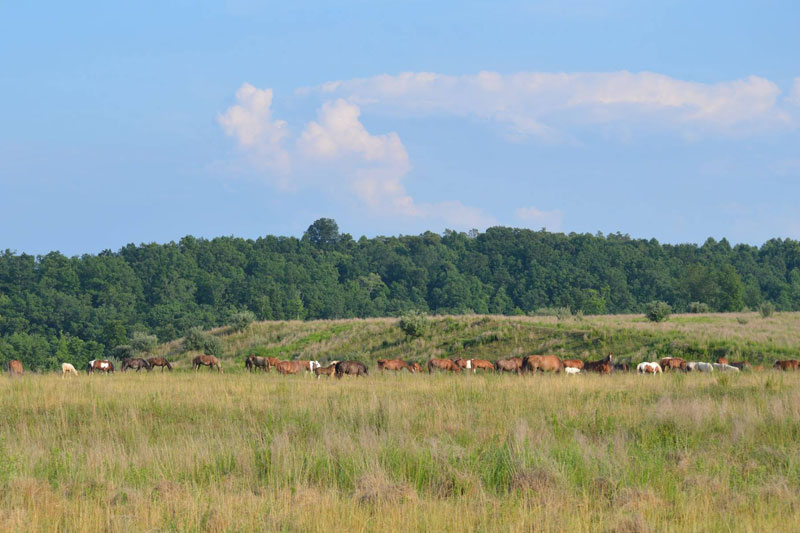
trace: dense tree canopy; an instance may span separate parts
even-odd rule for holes
[[[686,311],[692,301],[707,304],[712,311],[734,311],[770,302],[779,310],[800,310],[800,242],[774,238],[759,248],[709,239],[703,244],[662,245],[655,240],[633,239],[625,235],[562,234],[503,227],[491,227],[484,233],[447,231],[442,235],[429,232],[416,236],[361,238],[339,233],[335,220],[321,219],[310,226],[303,238],[268,236],[254,240],[226,237],[209,240],[186,236],[177,243],[128,245],[118,251],[68,258],[57,252],[38,257],[6,251],[0,255],[0,362],[19,357],[30,368],[53,368],[62,359],[81,364],[150,333],[164,341],[183,335],[195,326],[206,328],[231,322],[236,314],[248,310],[259,320],[395,316],[411,309],[434,313],[532,313],[543,308],[566,307],[589,314],[642,312],[647,301],[666,301],[676,313]]]

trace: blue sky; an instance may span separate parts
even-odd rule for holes
[[[504,225],[570,232],[621,232],[667,242],[703,242],[708,236],[759,245],[771,237],[800,237],[800,73],[800,4],[788,1],[736,2],[547,0],[539,2],[238,2],[0,3],[0,248],[38,254],[57,249],[69,255],[116,249],[128,243],[175,241],[184,235],[257,237],[265,234],[300,235],[315,218],[330,216],[355,237]]]

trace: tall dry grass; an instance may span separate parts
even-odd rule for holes
[[[21,379],[0,379],[0,530],[131,531],[401,531],[792,531],[800,521],[800,375],[771,372],[743,375],[589,376],[373,375],[366,379],[316,380],[311,377],[177,372],[86,377],[27,376]]]

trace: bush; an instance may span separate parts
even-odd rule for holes
[[[205,332],[198,326],[191,328],[184,337],[183,344],[184,351],[199,351],[204,349],[206,337]]]
[[[243,310],[234,314],[231,318],[230,323],[231,328],[235,331],[242,331],[246,329],[251,323],[255,321],[256,317],[252,311],[247,310]]]
[[[134,356],[135,352],[132,346],[128,345],[119,345],[110,350],[110,357],[120,360],[127,358],[131,358]]]
[[[762,318],[767,318],[773,315],[775,310],[775,306],[770,302],[763,302],[759,307],[759,312]]]
[[[158,339],[155,335],[151,335],[141,331],[137,331],[132,334],[130,346],[135,353],[149,352],[158,345]]]
[[[204,354],[213,355],[218,357],[222,357],[224,350],[222,341],[218,338],[207,334],[203,347]]]
[[[430,327],[430,322],[425,313],[413,310],[404,314],[399,321],[399,328],[408,336],[414,338],[422,337],[427,334]]]
[[[711,311],[709,305],[703,302],[691,302],[688,307],[688,313],[707,313]]]
[[[668,319],[672,311],[671,307],[666,302],[660,301],[653,301],[646,304],[645,311],[645,315],[648,320],[655,322],[661,322]]]

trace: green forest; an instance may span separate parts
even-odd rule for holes
[[[51,369],[65,359],[80,364],[90,359],[107,356],[118,346],[130,344],[134,337],[157,339],[162,342],[183,336],[193,327],[208,328],[226,324],[243,311],[252,312],[257,320],[309,319],[396,316],[410,310],[439,314],[545,314],[557,308],[588,314],[641,313],[648,301],[665,301],[676,311],[738,311],[771,302],[777,310],[800,310],[800,241],[773,239],[759,247],[709,239],[703,244],[663,244],[622,234],[568,234],[493,226],[482,233],[449,231],[411,236],[354,238],[340,231],[334,219],[315,220],[301,238],[270,236],[254,239],[220,237],[209,240],[190,236],[165,244],[130,244],[115,252],[107,250],[95,255],[67,257],[57,251],[38,256],[6,250],[0,257],[0,362],[20,358],[28,368]]]

